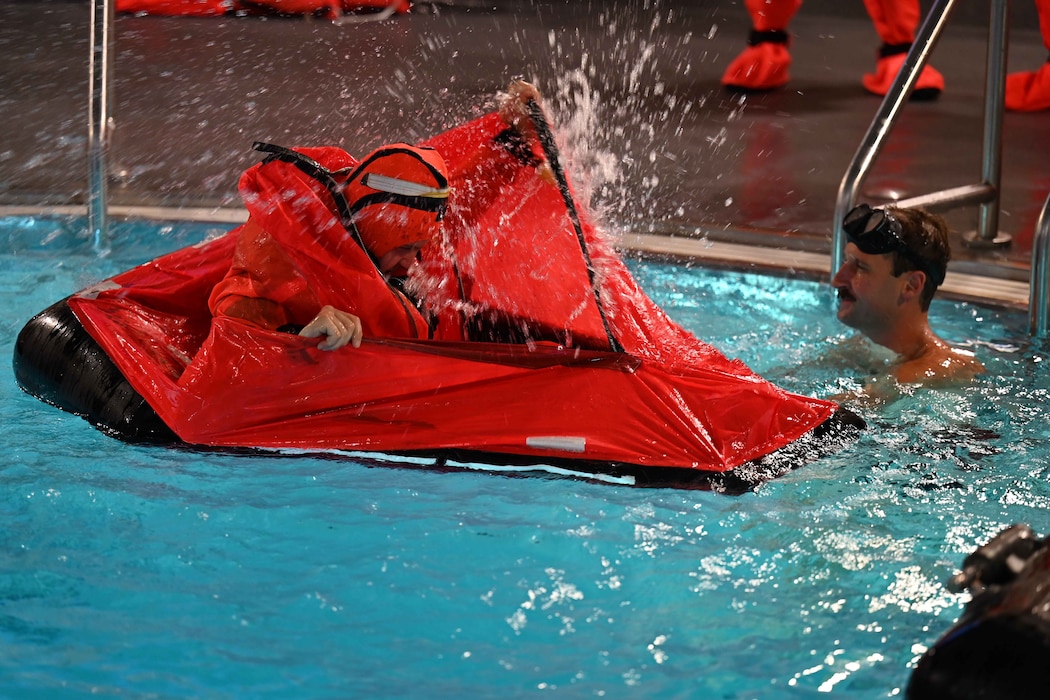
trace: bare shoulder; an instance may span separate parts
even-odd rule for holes
[[[965,382],[984,372],[986,367],[972,353],[943,343],[921,357],[899,364],[895,369],[894,374],[899,382],[906,383],[941,384]]]

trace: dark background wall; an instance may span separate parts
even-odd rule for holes
[[[742,0],[413,0],[417,5],[424,6],[468,8],[473,7],[492,9],[496,8],[509,10],[519,5],[529,7],[583,4],[597,8],[616,6],[628,7],[635,5],[655,6],[663,10],[676,6],[696,8],[700,7],[732,13],[734,6],[740,14],[746,14]],[[805,15],[816,16],[859,18],[866,17],[863,0],[805,0],[800,12]],[[987,24],[992,0],[957,0],[952,11],[951,22],[971,25]],[[1008,0],[1010,4],[1011,28],[1038,30],[1038,19],[1033,0]],[[68,4],[68,0],[3,0],[10,4],[50,4],[63,2]],[[934,4],[934,0],[919,0],[924,16]],[[87,5],[91,0],[83,0]]]
[[[585,4],[595,7],[646,5],[666,9],[675,6],[718,9],[720,14],[731,13],[735,7],[740,14],[747,14],[742,0],[625,0],[491,0],[482,3],[477,0],[446,0],[435,4],[457,6],[475,4],[488,6],[511,7],[517,4],[536,6],[545,4],[550,5]],[[810,16],[832,16],[854,18],[867,17],[863,0],[805,0],[799,14]],[[957,0],[952,10],[950,22],[971,25],[987,25],[993,0]],[[1011,28],[1038,30],[1038,19],[1033,0],[1010,0]],[[934,4],[934,0],[919,0],[924,16]]]

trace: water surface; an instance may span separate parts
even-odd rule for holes
[[[563,479],[394,468],[369,460],[224,455],[125,445],[19,392],[7,361],[0,370],[0,437],[8,455],[0,468],[0,696],[51,698],[102,696],[178,698],[531,697],[880,698],[902,696],[911,668],[924,649],[956,619],[966,599],[941,586],[967,553],[1011,522],[1026,522],[1045,535],[1048,505],[1045,353],[1025,342],[1023,315],[936,301],[932,322],[949,340],[972,347],[992,372],[961,390],[916,390],[885,407],[860,409],[870,426],[857,443],[739,497],[696,491],[633,488]],[[867,378],[836,352],[847,333],[835,320],[828,289],[814,283],[633,260],[631,266],[645,289],[679,322],[790,390],[827,396],[862,384]],[[0,353],[11,358],[15,334],[31,315],[67,294],[223,227],[117,225],[113,238],[99,248],[83,237],[77,221],[9,219],[0,222]]]

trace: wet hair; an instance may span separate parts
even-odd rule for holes
[[[910,208],[886,208],[900,222],[902,230],[901,238],[911,252],[924,263],[926,268],[936,271],[942,280],[951,256],[947,224],[943,218],[922,209]],[[922,269],[915,259],[896,250],[893,254],[893,275],[898,276],[908,271],[919,270],[926,272],[926,280],[920,298],[922,311],[927,311],[939,285],[932,274]]]

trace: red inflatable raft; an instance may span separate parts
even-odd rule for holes
[[[481,458],[491,462],[563,464],[577,471],[627,475],[641,484],[699,484],[740,478],[750,484],[783,472],[824,445],[840,445],[843,426],[852,435],[860,421],[833,403],[785,392],[683,330],[647,297],[605,239],[573,206],[569,191],[537,178],[534,167],[520,163],[492,204],[471,222],[457,216],[457,203],[469,198],[471,182],[456,181],[457,163],[500,131],[499,117],[492,114],[429,140],[444,157],[454,178],[443,242],[429,245],[421,265],[431,283],[426,299],[438,321],[435,338],[367,338],[361,347],[328,352],[316,349],[318,340],[262,330],[235,319],[210,317],[207,302],[210,291],[228,270],[237,232],[162,257],[81,292],[41,313],[22,330],[15,351],[16,378],[24,389],[126,440],[181,443],[218,448],[375,452]],[[302,165],[274,158],[252,168],[241,181],[251,219],[292,236],[343,226]],[[354,249],[333,251],[316,246],[296,262],[305,275],[331,276]],[[776,461],[771,454],[805,444],[795,456]],[[336,289],[326,302],[343,308]]]

